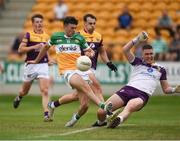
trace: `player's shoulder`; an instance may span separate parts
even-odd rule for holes
[[[53,33],[52,33],[51,37],[50,35],[51,39],[62,38],[64,37],[64,32],[55,32]]]
[[[166,69],[163,65],[156,62],[154,62],[156,63],[152,64],[161,70],[166,70]]]
[[[102,34],[98,33],[100,32],[94,31],[93,33],[93,37],[94,36],[98,38],[102,38]],[[92,34],[87,33],[85,30],[80,30],[79,32],[81,35],[86,36],[87,34],[87,36]]]
[[[94,31],[93,34],[98,37],[102,37],[102,34],[98,33],[100,32]]]
[[[73,37],[74,38],[80,40],[81,41],[86,39],[79,33],[81,32],[78,32],[74,34]]]
[[[52,33],[51,37],[52,36],[64,36],[64,32],[56,32]]]

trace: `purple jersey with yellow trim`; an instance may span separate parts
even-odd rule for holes
[[[27,47],[33,46],[40,43],[46,43],[48,41],[49,37],[46,33],[38,34],[32,31],[28,32],[26,32],[22,41],[23,42],[27,44]],[[25,61],[26,62],[30,60],[35,60],[38,55],[40,51],[40,49],[35,49],[33,50],[32,50],[28,52],[27,53]],[[39,63],[46,63],[48,62],[48,58],[47,53],[40,61]]]
[[[102,35],[99,33],[95,31],[91,34],[87,33],[85,30],[81,30],[80,33],[86,40],[86,41],[91,48],[95,53],[94,57],[92,59],[91,57],[92,64],[92,68],[95,69],[96,69],[98,56],[100,48],[104,45],[103,44]]]

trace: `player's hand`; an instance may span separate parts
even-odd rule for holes
[[[179,85],[175,87],[175,91],[173,92],[177,93],[180,93],[180,85]]]
[[[84,54],[90,58],[93,58],[95,54],[96,53],[92,50],[88,51],[87,50]]]
[[[106,64],[111,70],[112,71],[116,72],[117,70],[117,68],[111,61]]]
[[[138,37],[139,42],[143,42],[147,40],[148,40],[148,34],[144,31],[143,31],[138,35],[137,39]]]
[[[46,44],[42,43],[40,43],[36,45],[35,44],[34,49],[41,49],[41,48],[46,46]]]

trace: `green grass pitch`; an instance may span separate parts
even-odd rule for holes
[[[13,109],[12,102],[15,96],[10,96],[0,95],[0,139],[3,140],[68,140],[133,140],[174,140],[180,140],[180,96],[155,96],[151,97],[149,102],[144,109],[140,111],[135,113],[122,125],[115,129],[107,129],[106,127],[98,128],[92,128],[91,124],[95,122],[96,118],[96,113],[97,107],[93,104],[91,104],[88,113],[85,114],[73,128],[64,127],[65,123],[70,119],[72,115],[78,108],[78,102],[74,102],[70,104],[63,105],[55,110],[55,114],[54,121],[47,123],[43,122],[43,117],[41,103],[41,96],[31,96],[29,95],[24,98],[19,108],[17,109]],[[52,99],[57,99],[57,97],[53,97]]]

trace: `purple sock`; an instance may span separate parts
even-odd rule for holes
[[[60,104],[58,100],[56,101],[54,101],[54,106],[56,107],[60,106]]]
[[[46,111],[45,113],[44,111],[44,116],[48,116],[48,111]]]

